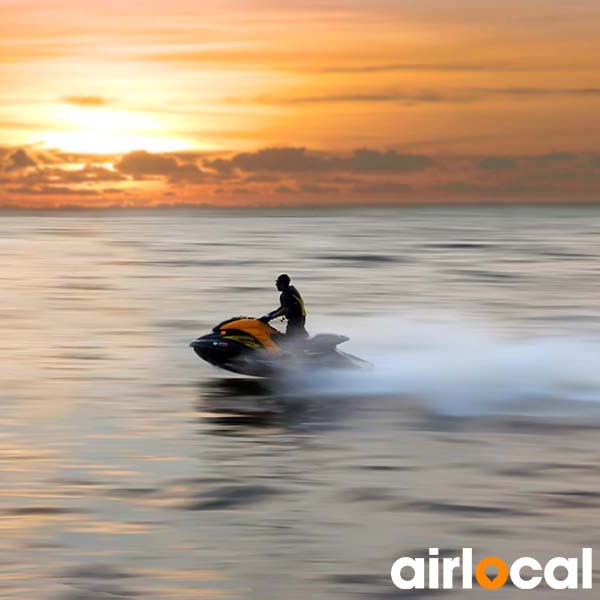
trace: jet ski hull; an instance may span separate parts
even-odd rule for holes
[[[196,354],[211,365],[233,372],[246,375],[259,376],[266,376],[265,369],[261,368],[260,364],[257,360],[252,361],[252,352],[243,345],[234,341],[226,341],[218,339],[214,334],[198,338],[189,344]]]
[[[325,333],[294,344],[287,339],[277,330],[255,319],[238,318],[225,321],[214,328],[212,332],[196,339],[189,344],[197,355],[211,365],[240,374],[258,377],[272,377],[285,369],[310,369],[321,368],[348,369],[367,368],[371,366],[368,362],[339,350],[335,347],[349,338]]]

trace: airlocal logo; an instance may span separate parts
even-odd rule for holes
[[[553,557],[543,566],[539,561],[531,557],[520,557],[509,566],[500,558],[493,556],[485,557],[477,563],[473,571],[473,555],[472,548],[463,548],[462,556],[439,558],[439,548],[429,548],[429,559],[423,558],[402,557],[395,561],[391,569],[391,577],[395,586],[403,590],[420,589],[453,589],[455,569],[461,573],[462,589],[471,589],[473,585],[473,573],[479,586],[488,590],[496,590],[502,588],[510,578],[513,585],[522,590],[530,590],[536,588],[544,580],[549,587],[556,590],[573,589],[592,589],[592,548],[583,548],[581,554],[581,564],[578,558]],[[487,570],[495,570],[495,575],[488,577]],[[581,565],[581,582],[579,578],[579,565]],[[426,578],[426,560],[428,565]]]

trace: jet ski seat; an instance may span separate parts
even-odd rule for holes
[[[340,344],[349,340],[350,339],[346,336],[335,334],[318,334],[306,340],[306,347],[312,351],[323,352],[334,349]]]

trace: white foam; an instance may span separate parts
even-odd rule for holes
[[[496,333],[497,328],[485,323],[439,315],[435,317],[382,317],[346,319],[317,328],[351,335],[351,341],[342,348],[370,361],[375,365],[371,372],[356,371],[312,372],[302,378],[302,384],[309,393],[325,396],[412,396],[428,403],[430,407],[444,414],[479,414],[505,412],[562,411],[578,402],[600,404],[600,340],[576,335],[544,336],[509,336]]]

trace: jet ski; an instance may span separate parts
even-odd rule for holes
[[[282,368],[307,367],[355,369],[372,367],[369,362],[337,349],[338,344],[348,341],[349,337],[333,334],[319,334],[307,339],[297,340],[290,340],[274,327],[255,318],[241,316],[228,319],[215,326],[211,332],[192,341],[189,345],[199,357],[212,365],[235,373],[259,377],[272,377]]]

